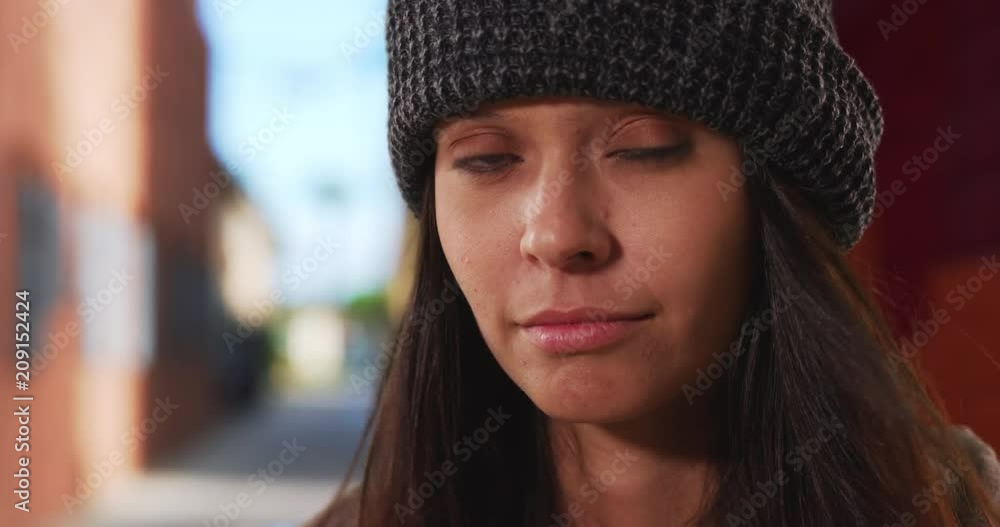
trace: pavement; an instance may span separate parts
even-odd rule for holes
[[[89,510],[80,512],[72,525],[82,527],[294,527],[313,516],[328,503],[342,480],[360,437],[371,403],[371,394],[335,393],[301,394],[270,396],[252,410],[220,425],[202,440],[145,473],[132,476],[116,491],[94,497]]]

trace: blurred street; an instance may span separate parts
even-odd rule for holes
[[[329,501],[343,476],[361,432],[369,403],[369,394],[356,395],[348,386],[346,394],[295,395],[275,396],[243,415],[238,415],[171,459],[155,466],[145,475],[128,482],[124,490],[101,496],[82,523],[72,524],[82,527],[189,527],[296,526],[317,512]]]

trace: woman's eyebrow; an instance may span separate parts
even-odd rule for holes
[[[447,118],[437,124],[434,128],[434,134],[439,142],[447,131],[459,123],[471,121],[482,121],[495,118],[502,118],[502,115],[491,110],[481,109],[477,109],[468,114],[461,114]]]
[[[636,109],[630,109],[619,112],[615,114],[611,121],[616,124],[628,119],[637,118],[650,118],[659,119],[670,122],[680,122],[680,119],[676,116],[667,112],[651,108],[640,108]]]

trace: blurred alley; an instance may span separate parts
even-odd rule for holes
[[[139,525],[153,527],[223,526],[272,527],[297,525],[328,503],[359,439],[370,400],[367,394],[352,394],[290,395],[270,400],[246,414],[234,417],[203,440],[185,449],[143,475],[137,475],[116,495],[104,497],[98,506],[81,519],[80,527],[130,527]]]

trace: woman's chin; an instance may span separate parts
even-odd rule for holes
[[[670,408],[679,409],[692,407],[691,402],[684,393],[685,381],[692,376],[679,372],[669,375],[654,375],[649,371],[637,371],[632,367],[615,362],[603,361],[596,363],[588,361],[577,361],[530,374],[524,371],[514,376],[523,391],[543,413],[553,419],[582,423],[609,424],[634,421]]]
[[[539,409],[549,418],[556,421],[581,424],[606,425],[621,422],[629,419],[629,413],[623,412],[616,408],[576,407],[560,406],[544,407],[539,404]]]
[[[549,379],[545,385],[536,387],[527,394],[542,412],[552,419],[581,423],[606,424],[625,421],[643,414],[655,405],[650,394],[645,394],[635,382],[620,382],[613,378],[602,376],[557,376]]]

